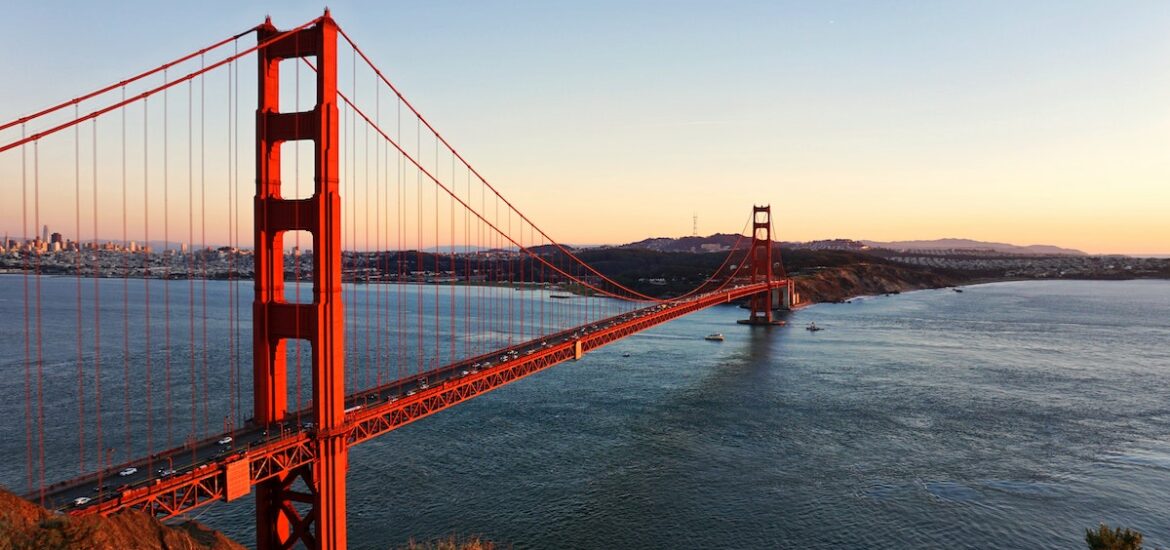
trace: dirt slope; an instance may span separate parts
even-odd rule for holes
[[[108,518],[96,516],[77,517],[55,514],[0,488],[0,550],[65,549],[186,550],[244,550],[242,546],[198,523],[190,522],[169,526],[142,512],[127,511]]]

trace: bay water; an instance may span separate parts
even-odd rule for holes
[[[816,305],[788,314],[789,326],[764,328],[735,325],[744,312],[733,306],[712,308],[649,330],[351,449],[348,482],[348,531],[353,548],[386,548],[452,534],[477,535],[514,548],[1084,548],[1084,530],[1103,522],[1141,530],[1148,546],[1170,547],[1170,281],[1049,281],[999,283],[854,299],[851,303]],[[0,472],[0,482],[19,491],[26,482],[20,276],[0,277],[0,343],[11,352],[1,359],[0,452],[11,458]],[[246,499],[197,510],[191,515],[241,541],[253,540],[252,504]],[[46,322],[57,310],[65,317],[54,334],[71,339],[69,315],[74,298],[43,291]],[[45,460],[64,472],[75,459],[48,438]],[[230,282],[208,282],[211,307],[225,302]],[[45,367],[61,369],[62,389],[77,377],[66,357]],[[723,343],[702,339],[713,331],[725,334]],[[212,393],[229,385],[212,379]],[[806,331],[811,321],[826,330]]]

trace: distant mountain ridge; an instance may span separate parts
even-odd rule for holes
[[[843,239],[822,240],[798,243],[784,242],[780,243],[783,248],[797,248],[854,250],[861,251],[867,248],[879,248],[895,250],[966,250],[991,251],[1004,254],[1027,255],[1065,255],[1088,256],[1084,251],[1048,245],[1015,245],[1007,243],[990,242],[956,238],[945,239],[898,241],[889,242]],[[740,236],[733,234],[716,234],[705,237],[693,236],[674,238],[665,237],[651,238],[613,247],[623,249],[643,249],[662,252],[696,252],[728,250],[735,245]]]
[[[675,238],[664,237],[650,238],[635,242],[617,246],[614,248],[627,249],[643,249],[664,252],[694,252],[727,250],[734,246],[741,236],[733,234],[714,234],[706,237],[694,236]]]
[[[1085,252],[1079,250],[1059,247],[1051,245],[1030,245],[1024,246],[1005,243],[979,241],[970,239],[954,238],[942,238],[944,239],[899,241],[886,242],[862,240],[861,242],[870,247],[900,250],[989,250],[1002,253],[1026,255],[1066,255],[1087,256]]]

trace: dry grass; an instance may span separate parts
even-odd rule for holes
[[[497,550],[498,547],[493,543],[476,537],[459,538],[453,535],[446,538],[423,542],[419,542],[412,540],[408,542],[406,546],[401,547],[400,550]]]

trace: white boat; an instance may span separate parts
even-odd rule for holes
[[[720,333],[713,333],[705,336],[705,340],[712,341],[724,341],[724,336]]]
[[[813,332],[824,330],[823,328],[816,326],[815,322],[811,322],[807,327],[806,325],[806,330]]]

